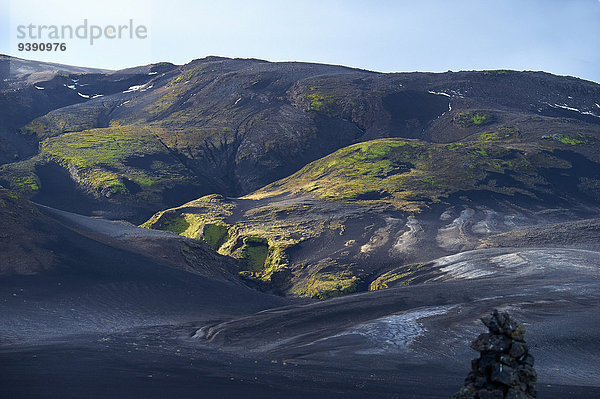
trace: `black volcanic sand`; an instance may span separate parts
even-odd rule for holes
[[[58,241],[52,245],[62,265],[38,275],[3,277],[0,281],[0,398],[231,398],[236,397],[331,398],[449,398],[462,384],[474,354],[467,344],[486,328],[476,319],[495,307],[508,311],[527,328],[526,338],[537,361],[539,398],[588,398],[600,396],[600,320],[597,316],[600,299],[599,274],[600,256],[599,252],[564,249],[496,249],[473,251],[442,259],[436,263],[437,280],[418,285],[359,294],[320,302],[294,301],[257,292],[245,287],[172,268],[156,260],[109,246],[61,227]],[[87,236],[108,234],[105,221],[89,219],[87,226],[79,222],[76,230],[89,229]]]
[[[372,363],[367,356],[361,366],[348,367],[343,356],[338,356],[323,364],[286,362],[262,356],[238,356],[190,343],[181,327],[166,326],[147,329],[135,329],[123,334],[78,336],[59,342],[42,345],[3,348],[0,353],[3,366],[0,381],[0,396],[8,398],[233,398],[242,396],[252,398],[365,398],[447,398],[460,386],[465,375],[464,370],[450,370],[438,364],[403,364],[400,359],[395,359],[396,365]],[[538,398],[596,398],[600,392],[598,387],[551,385],[542,382],[538,384]]]

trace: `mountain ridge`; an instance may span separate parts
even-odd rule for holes
[[[273,63],[259,60],[212,57],[177,66],[162,63],[115,72],[102,79],[84,76],[70,84],[72,91],[58,85],[55,90],[70,92],[78,98],[77,103],[51,111],[22,127],[18,137],[43,144],[38,155],[18,165],[4,167],[0,174],[1,181],[35,199],[43,185],[35,170],[54,164],[62,168],[64,177],[49,173],[56,178],[74,180],[92,207],[125,209],[118,217],[132,217],[133,209],[147,203],[152,208],[174,206],[205,194],[244,195],[300,169],[306,164],[352,143],[387,137],[417,138],[440,143],[459,140],[508,123],[524,112],[555,119],[542,121],[540,125],[556,124],[560,117],[568,117],[573,125],[569,130],[590,129],[599,121],[592,98],[598,93],[598,86],[591,83],[542,73],[505,71],[463,72],[437,74],[421,73],[384,74],[321,64]],[[127,142],[129,136],[119,134],[121,127],[149,143],[148,151],[129,150],[106,164],[93,159],[80,162],[67,153],[75,142],[98,136],[112,137],[119,146]],[[153,182],[153,161],[171,169],[172,177]],[[184,181],[188,193],[168,199],[178,181]],[[537,99],[523,93],[534,92],[528,88],[541,84],[549,86]],[[577,103],[558,101],[578,93],[583,97]],[[53,138],[58,145],[58,153],[43,143]],[[102,151],[103,143],[88,142],[95,150]],[[527,85],[518,91],[514,84]],[[115,86],[107,93],[101,88]],[[116,81],[108,76],[124,76]],[[485,120],[472,121],[478,115]]]

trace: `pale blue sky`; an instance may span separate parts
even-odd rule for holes
[[[381,71],[432,71],[490,69],[542,70],[563,75],[571,75],[600,82],[600,0],[360,0],[247,0],[170,0],[166,1],[132,0],[0,0],[0,52],[32,59],[114,69],[160,61],[168,61],[180,64],[209,55],[260,58],[275,61],[295,60],[339,64]],[[100,26],[126,24],[130,19],[149,28],[148,39],[99,40],[92,46],[84,39],[66,40],[67,52],[27,53],[17,51],[17,25],[31,23],[41,25],[81,24],[86,17],[90,23]]]

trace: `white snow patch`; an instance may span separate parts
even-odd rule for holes
[[[63,85],[72,90],[73,90],[77,89],[75,87],[75,85],[69,85],[63,84]]]
[[[548,105],[553,108],[558,108],[565,109],[571,111],[577,112],[583,115],[588,115],[600,118],[600,116],[597,115],[589,111],[583,111],[577,108],[571,107],[565,104],[553,104],[545,103]],[[599,104],[594,104],[597,106],[600,108]]]
[[[104,96],[101,94],[97,94],[91,97],[92,99]]]
[[[79,92],[77,92],[78,95],[84,98],[88,98],[89,100],[90,96],[88,95],[86,95]]]
[[[579,112],[584,115],[588,115],[600,118],[600,116],[597,115],[591,112],[587,111],[582,111],[584,112]]]
[[[439,92],[431,91],[432,90],[428,91],[430,94],[441,95],[451,98],[451,95],[447,93],[443,92]]]
[[[154,75],[158,74],[158,72],[149,72],[148,75]]]
[[[554,104],[553,107],[560,108],[577,112],[582,112],[579,109],[567,106],[568,105]]]
[[[600,104],[596,103],[595,102],[596,107],[600,108]]]
[[[463,253],[459,253],[457,254],[451,255],[440,258],[434,261],[435,265],[438,266],[445,266],[458,262],[462,261],[465,257]]]
[[[43,90],[46,88],[42,87],[41,87],[34,85],[34,87],[38,90]]]
[[[494,274],[496,271],[483,269],[486,260],[479,256],[472,257],[464,253],[458,253],[458,254],[446,256],[438,259],[434,261],[434,266],[439,267],[441,272],[446,274],[435,278],[432,281],[441,280],[445,280],[449,277],[456,279],[472,279]]]
[[[143,92],[153,87],[153,85],[149,85],[149,87],[147,82],[146,84],[142,85],[135,85],[130,87],[126,90],[121,93],[127,93],[139,91]]]
[[[240,102],[238,101],[241,101],[242,97],[238,98],[235,102],[234,105],[236,105]]]
[[[138,91],[142,88],[142,85],[135,85],[130,87],[125,91],[121,92],[123,93],[126,93]]]
[[[72,79],[71,78],[72,82],[76,83],[80,80],[78,79]]]

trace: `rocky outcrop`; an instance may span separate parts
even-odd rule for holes
[[[480,358],[472,360],[472,369],[465,381],[465,384],[452,399],[527,399],[536,397],[536,388],[537,374],[533,367],[535,358],[530,354],[524,339],[525,330],[506,313],[500,313],[495,309],[489,316],[482,318],[483,323],[489,328],[489,333],[483,333],[471,343],[471,348],[480,352]]]

